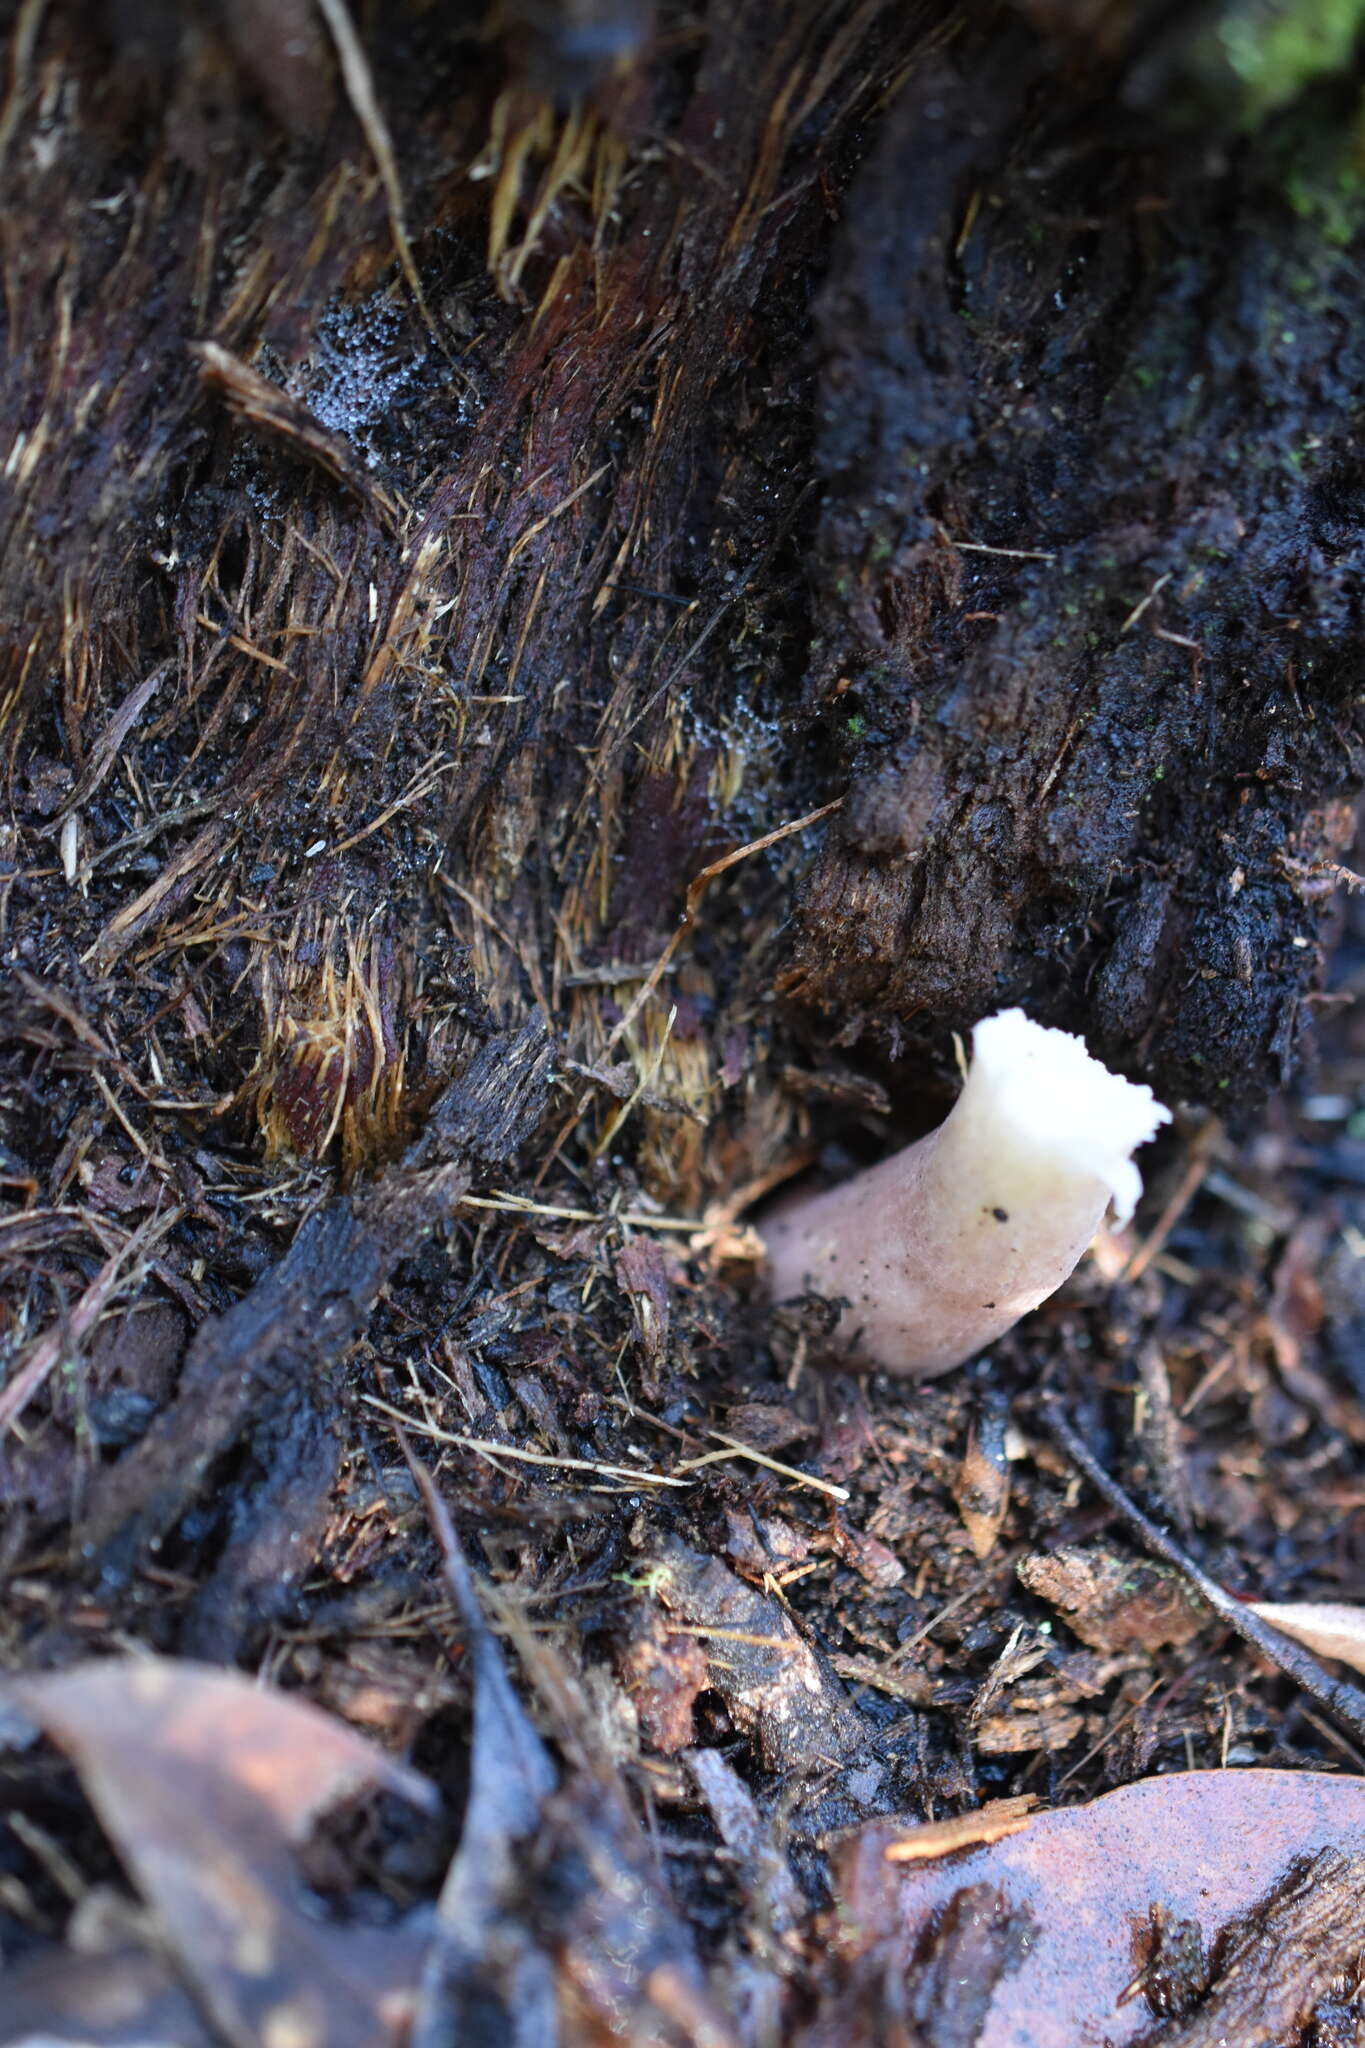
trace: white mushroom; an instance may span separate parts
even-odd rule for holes
[[[834,1340],[853,1365],[917,1376],[936,1375],[973,1356],[1056,1290],[1079,1262],[1111,1203],[1120,1223],[1130,1216],[1142,1189],[1132,1153],[1170,1117],[1148,1088],[1114,1075],[1089,1055],[1081,1038],[1041,1026],[1016,1008],[982,1021],[973,1032],[971,1067],[958,1101],[937,1131],[829,1191],[794,1199],[764,1226],[770,1294],[777,1302],[808,1292],[847,1302]]]

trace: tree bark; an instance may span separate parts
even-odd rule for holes
[[[1023,1000],[1173,1096],[1246,1101],[1284,1078],[1302,1033],[1358,755],[1361,481],[1349,403],[1363,372],[1344,81],[1329,73],[1260,126],[1173,29],[1162,42],[1141,10],[854,7],[817,0],[653,15],[641,4],[523,7],[491,39],[477,11],[108,8],[27,2],[12,11],[4,118],[7,497],[0,524],[0,589],[16,833],[38,834],[76,886],[16,882],[10,952],[104,1011],[122,1043],[150,1013],[132,959],[196,977],[215,1049],[168,1043],[164,1062],[254,1104],[272,1148],[369,1164],[398,1142],[406,1106],[440,1084],[475,1004],[450,936],[500,1017],[538,1001],[588,1057],[604,1051],[706,859],[840,799],[839,818],[753,859],[718,893],[681,982],[632,1022],[653,1047],[676,1009],[660,1077],[685,1110],[711,1115],[738,1063],[760,1071],[772,1042],[747,1021],[775,984],[811,1027],[895,1066],[1000,1003]],[[792,1108],[779,1088],[762,1136],[732,1130],[723,1165],[676,1116],[644,1113],[646,1176],[693,1194],[768,1166]]]

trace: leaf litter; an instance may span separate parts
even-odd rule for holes
[[[1141,1994],[1150,1977],[1153,1927],[1195,1925],[1209,1985],[1224,1987],[1201,2013],[1211,2031],[1187,2038],[1235,2041],[1243,2048],[1288,2039],[1319,1998],[1357,1963],[1365,1892],[1365,1786],[1357,1778],[1253,1769],[1175,1775],[1126,1786],[1081,1807],[1003,1819],[1000,1839],[959,1849],[941,1836],[938,1859],[905,1864],[905,1848],[917,1839],[881,1819],[839,1836],[831,1845],[838,1907],[828,1933],[851,1980],[868,1986],[942,1936],[942,1915],[962,1896],[988,1897],[993,1916],[1025,1933],[1000,1969],[972,2039],[982,2048],[1076,2048],[1077,2043],[1185,2040],[1182,2032],[1148,2034],[1160,2004]],[[1318,1891],[1325,1917],[1287,1931],[1275,1920],[1286,1882],[1291,1893]],[[1257,1942],[1254,1991],[1247,2004],[1248,1952]],[[1266,1984],[1274,1981],[1275,2000],[1265,2004]]]
[[[328,1714],[236,1675],[183,1661],[110,1658],[4,1686],[5,1705],[28,1719],[70,1757],[100,1823],[153,1917],[155,1948],[171,1956],[179,1981],[211,2035],[239,2047],[286,2036],[304,2048],[360,2048],[403,2039],[414,1999],[416,1966],[425,1943],[415,1928],[331,1925],[303,1908],[294,1858],[323,1814],[362,1793],[383,1790],[429,1813],[440,1804],[435,1788]],[[90,2036],[101,2039],[120,2010],[118,1976],[110,1975],[105,2023]],[[30,2003],[20,1976],[18,2006]]]

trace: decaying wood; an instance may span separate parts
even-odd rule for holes
[[[177,1397],[136,1448],[104,1475],[79,1533],[80,1549],[105,1578],[125,1575],[141,1552],[164,1535],[200,1492],[207,1472],[249,1426],[259,1436],[274,1428],[289,1442],[290,1426],[281,1418],[321,1373],[337,1365],[361,1333],[380,1290],[393,1270],[452,1209],[468,1186],[476,1163],[509,1162],[542,1113],[550,1049],[540,1024],[488,1043],[433,1111],[429,1126],[403,1167],[360,1194],[337,1199],[302,1224],[282,1262],[229,1312],[202,1325],[185,1361]],[[286,1499],[267,1489],[251,1517],[277,1523]],[[250,1568],[275,1583],[279,1561],[272,1548]],[[306,1550],[283,1577],[286,1585],[306,1564]]]
[[[1037,109],[1038,45],[995,24],[912,72],[861,171],[821,300],[822,381],[817,462],[829,485],[816,541],[811,705],[855,728],[851,795],[804,897],[800,947],[786,984],[847,1020],[850,1004],[965,1024],[1005,1000],[1023,1000],[1059,1021],[1081,985],[1091,1041],[1148,1072],[1165,1097],[1232,1102],[1286,1075],[1303,1027],[1314,950],[1310,880],[1350,842],[1360,656],[1341,625],[1361,607],[1360,559],[1336,509],[1358,466],[1346,419],[1322,420],[1321,379],[1339,375],[1341,324],[1357,284],[1286,202],[1276,166],[1250,155],[1210,179],[1191,153],[1140,157],[1096,125],[1083,97]],[[1220,248],[1192,292],[1191,252]],[[1315,466],[1302,471],[1292,451],[1312,438]],[[1308,271],[1322,282],[1304,316]]]
[[[1105,1499],[1137,1533],[1150,1553],[1175,1567],[1198,1595],[1221,1619],[1295,1681],[1310,1696],[1327,1709],[1358,1741],[1365,1740],[1365,1693],[1347,1680],[1332,1677],[1315,1657],[1267,1623],[1218,1584],[1126,1495],[1102,1468],[1054,1402],[1043,1409],[1047,1428]]]
[[[1324,1848],[1303,1867],[1289,1874],[1253,1915],[1221,1936],[1213,1986],[1192,2014],[1170,2020],[1143,2037],[1143,2048],[1215,2048],[1234,2041],[1249,2048],[1263,2048],[1296,2038],[1305,2020],[1339,1980],[1353,1989],[1361,1958],[1361,1915],[1365,1900],[1365,1858]]]

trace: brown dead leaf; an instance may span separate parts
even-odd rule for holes
[[[664,1615],[648,1609],[637,1616],[628,1641],[616,1659],[618,1676],[637,1713],[642,1743],[654,1753],[668,1757],[695,1743],[694,1705],[698,1695],[710,1684],[710,1666],[706,1649],[700,1640],[671,1631]]]
[[[1017,1575],[1028,1590],[1056,1607],[1081,1641],[1102,1652],[1147,1651],[1191,1641],[1208,1622],[1207,1610],[1178,1574],[1162,1564],[1121,1555],[1106,1546],[1065,1546],[1019,1560]]]
[[[962,1848],[995,1843],[1027,1826],[1029,1815],[1039,1802],[1035,1794],[1021,1794],[988,1801],[977,1811],[916,1827],[910,1834],[889,1844],[884,1853],[888,1863],[905,1863],[937,1859]]]
[[[59,1674],[9,1682],[3,1696],[69,1755],[111,1842],[158,1920],[179,1972],[214,2031],[235,2048],[286,2038],[293,2048],[379,2048],[398,2039],[411,2003],[424,1939],[409,1930],[330,1925],[302,1910],[293,1850],[304,1842],[321,1814],[365,1790],[386,1790],[430,1810],[437,1804],[434,1788],[328,1715],[229,1671],[142,1657],[99,1660]]]
[[[987,1408],[975,1421],[954,1487],[954,1498],[976,1557],[983,1560],[995,1546],[1009,1504],[1011,1488],[1009,1465],[1006,1450],[1006,1412]]]
[[[1344,1603],[1249,1603],[1250,1611],[1271,1627],[1293,1639],[1320,1656],[1336,1659],[1361,1672],[1365,1672],[1365,1608]]]
[[[1020,1831],[952,1858],[898,1865],[888,1859],[904,1834],[894,1821],[878,1820],[831,1844],[831,1880],[838,1911],[830,1919],[831,1940],[852,1976],[878,1955],[906,1966],[955,1897],[984,1890],[997,1899],[1005,1917],[1033,1924],[1027,1948],[992,1994],[973,2048],[1075,2048],[1078,2042],[1102,2042],[1117,2048],[1148,2034],[1154,2016],[1143,1995],[1119,2002],[1147,1962],[1154,1908],[1168,1921],[1198,1921],[1206,1950],[1229,1923],[1266,1899],[1296,1862],[1329,1848],[1347,1859],[1365,1853],[1365,1782],[1324,1773],[1251,1769],[1186,1773],[1130,1784],[1083,1807],[1034,1815]]]

